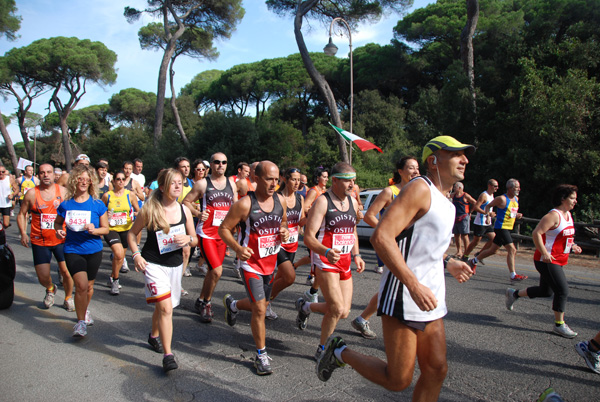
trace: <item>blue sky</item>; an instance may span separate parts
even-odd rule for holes
[[[18,40],[14,42],[0,40],[0,55],[13,48],[25,46],[38,39],[59,36],[75,37],[103,42],[107,47],[117,53],[118,57],[116,65],[118,77],[115,84],[104,88],[94,84],[88,85],[87,92],[79,103],[78,108],[107,102],[110,97],[122,89],[134,87],[145,91],[156,92],[158,69],[162,56],[161,52],[141,51],[136,33],[141,27],[152,21],[151,17],[145,15],[137,23],[129,24],[122,15],[125,4],[142,9],[147,3],[143,0],[17,0],[18,14],[23,18]],[[269,58],[284,57],[298,52],[293,32],[293,22],[290,17],[282,18],[268,10],[264,0],[244,0],[245,16],[229,40],[220,41],[215,44],[221,56],[215,61],[211,62],[182,57],[175,64],[175,85],[178,90],[200,72],[211,69],[225,70],[237,64],[253,62]],[[377,24],[361,26],[352,36],[354,48],[370,43],[388,44],[393,36],[393,28],[401,17],[395,14],[386,16]],[[328,40],[328,28],[316,23],[310,24],[303,24],[303,34],[309,51],[321,51]],[[31,110],[43,115],[48,113],[48,98],[37,98]],[[4,115],[14,114],[16,103],[10,97],[5,100],[0,99],[1,110]],[[348,38],[333,38],[339,48],[338,57],[348,57]],[[12,123],[8,128],[14,142],[22,141],[17,127]],[[427,5],[432,0],[415,0],[413,9]],[[167,97],[171,96],[168,89]]]

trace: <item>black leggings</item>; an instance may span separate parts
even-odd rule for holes
[[[565,307],[568,295],[568,285],[564,271],[562,266],[555,264],[538,261],[534,261],[535,267],[540,274],[540,279],[539,286],[527,288],[527,294],[529,298],[544,297],[550,297],[554,294],[552,309],[557,312],[565,312]]]

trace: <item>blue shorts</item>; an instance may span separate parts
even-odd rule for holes
[[[45,264],[50,264],[51,260],[53,254],[57,262],[61,262],[65,261],[64,252],[64,242],[55,246],[42,246],[31,244],[31,247],[33,255],[34,266]]]

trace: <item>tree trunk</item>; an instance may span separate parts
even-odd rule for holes
[[[334,95],[324,77],[316,68],[311,59],[301,31],[303,16],[313,7],[317,4],[318,0],[310,0],[299,5],[295,15],[294,26],[295,36],[304,65],[309,75],[321,94],[324,98],[329,109],[334,125],[341,128],[342,124],[337,107]],[[344,162],[349,163],[348,153],[345,140],[338,134],[336,134],[341,160]]]
[[[190,148],[190,144],[183,127],[181,121],[178,111],[176,103],[176,96],[174,86],[174,74],[173,65],[175,61],[175,56],[171,60],[169,68],[170,80],[170,86],[172,95],[170,103],[172,111],[173,112],[176,124],[181,136],[181,138],[186,148]]]
[[[469,79],[469,87],[471,95],[473,118],[473,126],[477,125],[476,111],[477,113],[475,87],[474,64],[473,36],[477,25],[479,14],[479,5],[478,0],[466,0],[467,6],[467,22],[461,33],[461,57],[463,65],[463,68]]]
[[[18,119],[18,123],[21,134],[26,152],[27,152],[28,158],[29,159],[33,161],[34,159],[34,153],[31,147],[30,141],[28,137],[27,131],[25,125],[25,117],[23,116],[18,115],[17,117]]]
[[[70,136],[68,130],[67,120],[68,114],[64,117],[62,113],[59,113],[63,147],[65,159],[65,167],[67,172],[71,172],[72,165],[73,161],[72,150],[70,144]]]
[[[5,142],[5,144],[13,166],[13,173],[17,176],[17,168],[18,162],[16,154],[13,143],[8,132],[1,113],[0,111],[0,131]]]

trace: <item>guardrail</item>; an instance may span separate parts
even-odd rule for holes
[[[585,250],[591,250],[595,252],[596,257],[600,258],[600,236],[591,229],[600,229],[600,223],[573,222],[576,230],[576,244]],[[539,219],[523,217],[515,222],[515,226],[514,228],[515,232],[511,233],[512,238],[516,241],[514,246],[518,249],[520,243],[526,241],[533,244],[532,236],[521,235],[521,225],[529,223],[536,225],[541,220]],[[589,234],[587,235],[581,234],[582,230]]]

